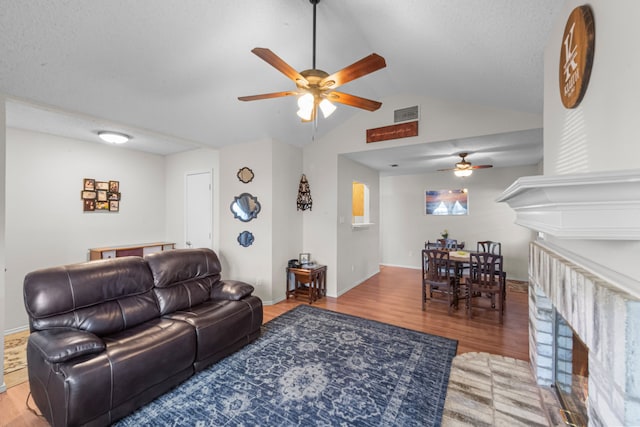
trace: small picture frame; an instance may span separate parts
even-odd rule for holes
[[[119,201],[120,199],[120,193],[116,192],[109,192],[107,195],[107,199],[110,201]]]
[[[108,201],[97,201],[96,204],[95,210],[104,210],[108,211],[110,207]]]
[[[84,178],[83,183],[83,190],[86,191],[91,191],[95,190],[95,180],[93,179]]]
[[[86,200],[91,199],[95,200],[97,195],[95,191],[86,191],[84,189],[81,193],[81,199]]]
[[[114,193],[118,193],[119,191],[119,181],[113,181],[111,179],[108,183],[108,188],[109,192]]]
[[[100,201],[107,201],[107,191],[103,190],[98,190],[97,193],[97,200]]]
[[[109,188],[109,183],[107,182],[99,181],[95,183],[95,189],[98,190],[108,190]]]
[[[114,201],[109,201],[109,211],[114,212],[118,212],[119,210],[119,201],[113,200]]]
[[[87,212],[90,211],[95,211],[96,203],[94,199],[85,199],[83,205],[83,211]]]
[[[299,256],[299,262],[301,265],[305,265],[310,263],[310,253],[300,253]]]

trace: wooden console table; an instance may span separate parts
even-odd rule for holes
[[[310,304],[326,295],[326,275],[327,267],[324,265],[315,265],[296,268],[287,267],[287,277],[286,281],[287,285],[286,294],[287,299],[300,296],[308,298]],[[290,282],[291,275],[293,275],[293,283]]]
[[[128,256],[143,256],[151,253],[175,249],[175,243],[165,242],[154,242],[156,243],[126,245],[109,247],[95,248],[89,249],[89,260],[95,260]]]

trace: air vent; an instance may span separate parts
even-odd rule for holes
[[[412,120],[417,120],[419,117],[419,111],[418,106],[412,106],[414,107],[409,107],[397,110],[394,111],[394,123],[402,122]]]

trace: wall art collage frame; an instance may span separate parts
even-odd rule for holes
[[[121,196],[119,181],[111,180],[105,181],[101,181],[91,178],[83,178],[83,188],[81,192],[81,198],[83,202],[83,212],[111,212],[115,213],[119,212]]]

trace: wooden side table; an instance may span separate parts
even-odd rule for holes
[[[324,265],[312,265],[298,268],[287,268],[287,276],[286,281],[287,285],[286,296],[288,300],[290,296],[296,298],[299,296],[308,298],[310,304],[326,295],[326,273],[327,267]],[[289,280],[291,275],[293,275],[293,284]]]

